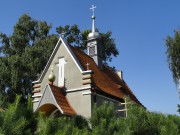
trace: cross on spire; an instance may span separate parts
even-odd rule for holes
[[[94,17],[94,14],[96,6],[92,5],[93,6],[89,9],[92,10],[93,14]]]
[[[87,66],[87,70],[89,70],[89,65],[91,64],[87,63],[86,66]]]
[[[94,13],[96,6],[92,5],[93,6],[89,9],[92,10],[93,13],[92,18],[92,33],[96,32],[95,31],[95,18]]]

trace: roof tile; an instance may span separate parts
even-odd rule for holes
[[[142,106],[143,106],[135,96],[131,90],[128,86],[124,81],[120,79],[118,75],[108,67],[106,66],[105,65],[102,71],[99,67],[98,69],[98,67],[94,61],[91,57],[82,52],[78,49],[75,48],[70,45],[70,46],[74,53],[77,58],[84,69],[85,71],[86,69],[86,64],[89,63],[89,69],[93,71],[94,74],[92,75],[93,81],[96,87],[98,87],[100,91],[105,92],[105,93],[120,99],[124,98],[126,96],[130,97],[134,102]]]
[[[58,87],[51,84],[49,84],[50,87],[53,94],[55,98],[57,103],[62,110],[64,114],[71,115],[76,115],[76,113],[69,103],[67,98],[66,97],[65,95],[64,97],[62,90],[63,92],[63,88]]]

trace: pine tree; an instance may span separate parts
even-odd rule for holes
[[[9,104],[5,111],[0,113],[0,134],[11,135],[17,135],[32,134],[33,132],[33,126],[35,126],[34,123],[36,123],[35,116],[32,110],[32,104],[30,98],[29,99],[28,104],[25,106],[20,104],[20,100],[22,99],[19,95],[18,97],[17,95],[16,100],[13,104]]]

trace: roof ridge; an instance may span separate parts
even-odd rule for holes
[[[73,48],[76,52],[77,50],[79,54],[80,53],[85,56],[88,57],[93,60],[93,58],[88,55],[81,50],[77,48],[70,44],[68,44],[73,51]]]

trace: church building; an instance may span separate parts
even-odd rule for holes
[[[100,105],[104,102],[113,102],[115,106],[116,111],[123,109],[119,104],[124,102],[125,97],[128,97],[133,102],[138,105],[143,106],[136,97],[123,79],[122,76],[122,72],[116,73],[108,67],[103,64],[102,55],[102,47],[100,43],[100,34],[95,31],[95,17],[93,12],[92,21],[92,32],[88,34],[87,49],[87,54],[75,48],[67,43],[63,37],[60,37],[43,71],[38,80],[33,82],[33,106],[34,112],[43,112],[47,115],[65,115],[70,116],[77,115],[81,115],[87,118],[91,117],[94,104]],[[92,9],[94,12],[94,5]]]

